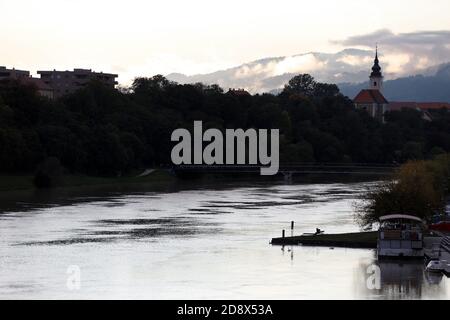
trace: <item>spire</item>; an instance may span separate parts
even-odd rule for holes
[[[374,62],[374,66],[372,68],[372,72],[370,76],[371,78],[374,77],[382,77],[381,68],[379,64],[378,53],[378,46],[376,46],[376,53]]]

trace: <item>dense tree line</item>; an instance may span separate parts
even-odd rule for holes
[[[425,121],[419,112],[412,110],[389,113],[384,124],[369,117],[364,111],[356,110],[350,100],[341,94],[335,85],[317,83],[310,75],[300,75],[292,79],[279,95],[266,94],[252,95],[237,91],[226,92],[217,85],[192,84],[180,85],[158,75],[151,78],[137,78],[130,88],[118,90],[107,88],[98,83],[92,83],[83,89],[57,100],[50,100],[39,96],[34,88],[11,81],[0,83],[0,173],[33,172],[49,158],[58,160],[68,172],[95,175],[114,175],[146,167],[170,164],[171,132],[177,128],[192,128],[194,120],[202,120],[204,128],[280,128],[280,162],[333,162],[384,163],[403,162],[410,159],[424,159],[436,154],[450,151],[450,114],[440,110],[432,122]]]

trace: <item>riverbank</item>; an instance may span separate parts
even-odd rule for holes
[[[166,170],[155,170],[155,171],[145,176],[132,175],[121,177],[100,177],[80,175],[64,175],[61,179],[61,183],[53,189],[87,186],[117,185],[151,183],[167,183],[176,181],[176,177],[172,175]],[[0,192],[17,191],[29,191],[35,189],[33,182],[33,175],[0,175]]]
[[[169,186],[172,184],[186,184],[190,185],[213,184],[217,184],[218,181],[227,183],[238,182],[266,182],[296,184],[323,183],[353,183],[380,180],[380,176],[354,174],[343,175],[333,174],[308,174],[298,175],[287,181],[281,175],[269,177],[252,174],[241,174],[237,175],[223,174],[199,174],[187,177],[183,176],[178,176],[165,169],[146,170],[150,172],[144,176],[139,175],[140,171],[129,175],[120,177],[101,177],[82,175],[64,175],[59,184],[51,189],[59,189],[85,187],[118,186],[125,186],[141,184],[152,186]],[[32,191],[37,190],[33,183],[33,175],[21,174],[14,175],[8,174],[0,174],[0,193],[15,191]]]
[[[42,206],[71,203],[75,199],[102,197],[115,194],[130,194],[135,192],[150,191],[166,191],[177,190],[180,184],[177,178],[168,171],[164,170],[157,170],[143,177],[136,174],[132,176],[116,177],[96,177],[76,175],[65,175],[61,177],[61,181],[56,187],[45,189],[34,188],[32,175],[0,175],[0,214],[5,211],[26,210],[30,207],[37,206]]]
[[[334,247],[369,249],[375,249],[377,246],[377,232],[363,232],[359,233],[335,234],[330,234],[306,236],[299,236],[279,238],[273,238],[271,242],[272,245],[298,245],[311,246]]]

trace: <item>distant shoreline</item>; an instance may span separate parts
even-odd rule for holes
[[[48,190],[84,187],[106,186],[111,185],[131,185],[135,184],[152,185],[168,185],[178,183],[192,185],[201,185],[206,183],[216,181],[235,182],[266,182],[283,183],[283,178],[279,176],[275,177],[264,177],[253,175],[230,175],[208,174],[185,178],[181,178],[174,175],[165,170],[156,169],[153,173],[145,176],[133,175],[129,175],[121,177],[104,177],[81,175],[75,175],[69,174],[62,177],[60,185],[48,189]],[[380,176],[366,175],[348,175],[344,176],[336,174],[335,175],[325,174],[304,174],[306,175],[296,176],[291,183],[295,184],[302,183],[322,183],[374,181],[380,180]],[[25,191],[40,190],[33,185],[33,174],[0,174],[0,193],[15,191]]]
[[[152,174],[146,176],[130,175],[122,177],[104,177],[81,175],[73,175],[71,174],[63,175],[60,184],[50,189],[54,189],[78,187],[93,186],[112,185],[131,184],[154,183],[169,183],[175,181],[176,177],[172,176],[168,173],[161,170],[157,170]],[[37,189],[33,184],[33,180],[34,176],[31,174],[0,174],[0,193],[12,191],[28,191]]]

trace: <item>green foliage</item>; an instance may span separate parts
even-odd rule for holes
[[[15,82],[0,82],[0,173],[29,173],[37,171],[37,165],[50,157],[57,158],[70,174],[117,176],[135,170],[151,166],[170,165],[171,135],[174,129],[182,127],[192,129],[194,120],[202,120],[205,128],[279,128],[281,133],[280,150],[282,163],[305,162],[334,162],[385,163],[402,162],[412,159],[428,159],[434,155],[450,152],[450,113],[442,111],[437,112],[432,122],[424,121],[419,113],[414,110],[390,113],[385,124],[372,119],[366,112],[356,110],[349,99],[341,95],[335,85],[316,82],[310,75],[298,75],[291,80],[280,95],[264,94],[260,95],[238,94],[232,91],[224,92],[218,85],[191,84],[181,85],[170,81],[160,75],[149,78],[136,78],[131,87],[115,90],[93,83],[74,93],[54,101],[40,97],[33,89]]]
[[[372,190],[368,190],[362,197],[363,202],[358,207],[356,218],[362,227],[375,222],[382,216],[393,214],[404,214],[413,215],[421,218],[427,220],[437,213],[441,213],[445,211],[446,199],[450,193],[450,159],[449,155],[442,155],[433,160],[427,161],[411,161],[401,166],[397,173],[393,176],[391,180],[384,183]]]
[[[298,95],[307,97],[320,98],[326,98],[335,97],[340,94],[339,90],[337,86],[333,84],[318,83],[311,75],[307,74],[300,74],[291,79],[285,87],[282,93],[282,95],[288,96],[293,95]]]
[[[421,143],[417,142],[407,142],[404,146],[402,150],[402,159],[406,160],[410,159],[415,160],[419,160],[423,159],[423,147]]]
[[[51,157],[48,158],[39,165],[36,173],[33,180],[34,186],[40,189],[55,187],[59,185],[61,182],[63,172],[63,168],[60,162],[57,158]]]

